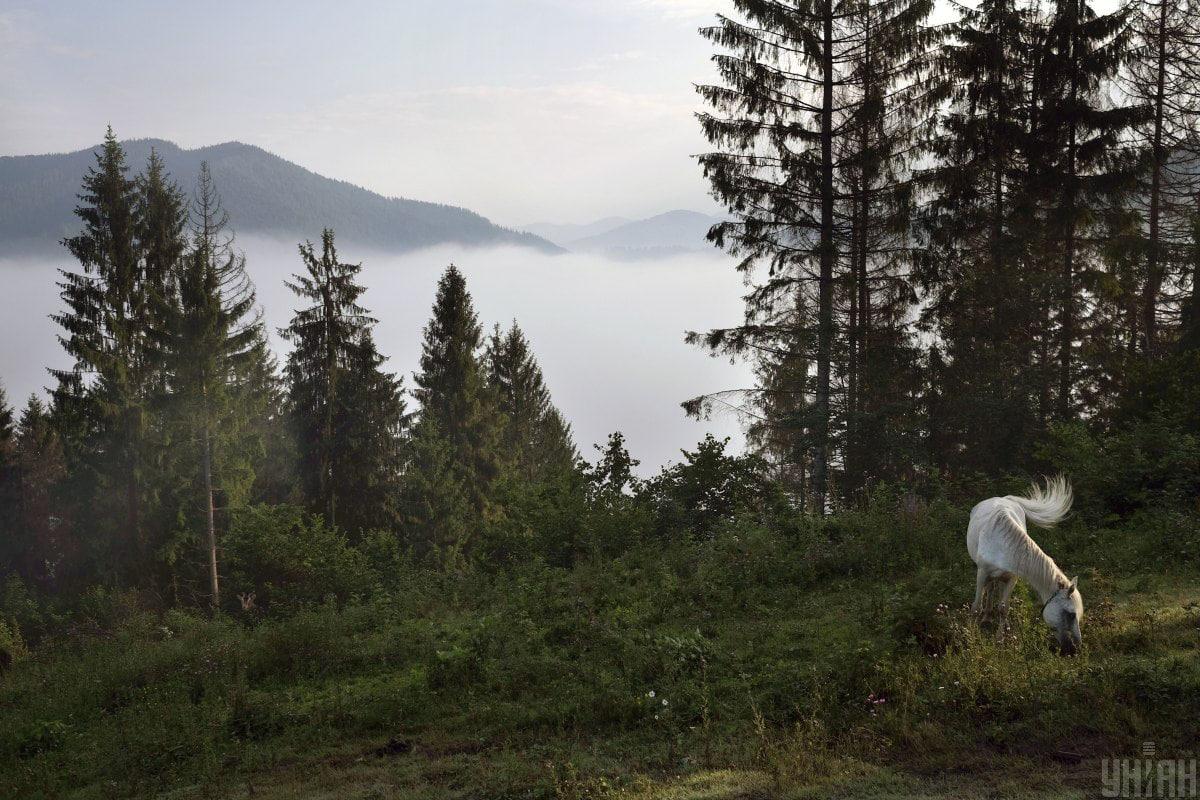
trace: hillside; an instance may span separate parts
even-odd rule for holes
[[[17,797],[330,798],[627,798],[631,800],[785,800],[789,798],[1073,798],[1100,794],[1103,758],[1137,758],[1143,741],[1154,741],[1163,759],[1192,749],[1200,696],[1195,627],[1199,596],[1194,561],[1162,549],[1180,533],[1164,521],[1104,530],[1073,523],[1038,537],[1081,578],[1089,602],[1082,655],[1066,659],[1050,653],[1036,598],[1021,584],[1006,632],[984,633],[966,609],[974,573],[961,544],[966,507],[937,502],[912,510],[888,500],[824,521],[800,520],[793,531],[771,531],[744,520],[705,540],[649,543],[563,568],[532,561],[504,570],[435,571],[364,546],[378,587],[342,606],[309,584],[294,587],[313,599],[299,613],[208,617],[200,612],[139,610],[132,596],[94,591],[70,638],[48,638],[0,679],[0,795]],[[10,586],[1,595],[4,612],[31,634],[48,624]]]
[[[612,257],[637,260],[655,258],[691,252],[713,252],[713,246],[705,239],[709,230],[720,218],[692,211],[674,210],[648,218],[614,225],[596,233],[568,239],[553,240],[572,252],[600,253]]]
[[[569,242],[605,233],[633,221],[627,218],[618,216],[611,216],[587,223],[578,224],[532,223],[522,226],[521,229],[562,246]]]
[[[317,238],[323,227],[333,227],[341,240],[397,252],[442,244],[525,246],[548,252],[558,252],[558,247],[535,235],[505,229],[466,209],[400,198],[388,198],[346,182],[324,177],[255,146],[234,142],[188,150],[163,140],[145,139],[124,142],[132,174],[143,167],[153,146],[163,158],[170,174],[189,191],[202,160],[207,160],[238,234],[262,234],[288,239]],[[0,157],[0,252],[60,251],[59,240],[79,229],[73,213],[82,176],[94,162],[91,149],[64,154]]]
[[[584,224],[565,224],[537,223],[526,225],[525,230],[543,237],[574,253],[598,253],[610,258],[626,260],[645,260],[666,257],[682,253],[713,252],[713,246],[707,241],[708,229],[722,220],[697,211],[676,210],[641,219],[627,219],[623,217],[608,217]]]

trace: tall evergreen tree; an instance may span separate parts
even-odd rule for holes
[[[1084,308],[1080,275],[1091,273],[1096,253],[1090,244],[1106,211],[1132,186],[1134,162],[1120,157],[1127,131],[1137,120],[1140,109],[1111,104],[1106,96],[1127,52],[1127,10],[1098,16],[1085,0],[1059,0],[1054,4],[1039,41],[1033,84],[1040,98],[1027,141],[1030,191],[1043,208],[1045,242],[1038,253],[1054,289],[1051,301],[1057,321],[1057,368],[1055,416],[1062,421],[1073,417],[1077,405],[1078,357],[1076,353]]]
[[[8,403],[4,387],[0,383],[0,574],[6,574],[14,569],[22,548],[18,540],[19,506],[19,475],[17,463],[17,439],[13,409]]]
[[[1031,13],[1012,0],[984,0],[975,8],[962,8],[937,59],[941,111],[926,142],[933,163],[918,175],[929,201],[921,215],[925,249],[916,274],[925,294],[921,325],[939,341],[936,359],[939,377],[937,415],[927,424],[950,447],[933,452],[936,465],[955,472],[983,471],[992,475],[1010,470],[1028,455],[1038,424],[1038,399],[1042,376],[1034,367],[1038,342],[1043,340],[1046,285],[1031,265],[1028,226],[1035,215],[1026,190],[1028,168],[1024,157],[1031,111],[1029,84],[1031,43],[1037,31]]]
[[[482,332],[462,273],[452,264],[439,280],[432,316],[425,329],[419,372],[415,376],[414,396],[421,402],[418,444],[426,455],[424,470],[419,462],[414,465],[411,480],[428,486],[441,482],[459,487],[453,494],[462,495],[467,507],[461,512],[477,522],[492,513],[492,486],[500,471],[502,460],[499,450],[501,424],[496,398],[489,389],[481,359]],[[409,514],[413,529],[442,543],[443,558],[468,551],[471,542],[456,540],[441,528],[439,521],[423,518],[419,508]],[[465,536],[471,525],[459,525]]]
[[[1145,212],[1144,272],[1141,278],[1140,314],[1136,332],[1144,354],[1151,357],[1158,349],[1163,288],[1170,275],[1168,267],[1173,264],[1186,265],[1187,243],[1191,235],[1190,222],[1200,173],[1195,162],[1195,119],[1200,107],[1200,90],[1196,89],[1200,71],[1200,5],[1193,0],[1143,0],[1130,6],[1133,39],[1127,69],[1122,73],[1124,92],[1144,110],[1138,130],[1138,140],[1144,151],[1146,163],[1141,189]]]
[[[328,523],[359,526],[386,524],[391,514],[385,507],[351,508],[361,502],[355,493],[369,490],[377,498],[396,482],[395,471],[399,469],[398,439],[405,414],[398,381],[380,369],[384,359],[377,353],[370,330],[375,321],[358,302],[365,288],[356,281],[361,265],[339,261],[332,229],[322,232],[322,250],[319,257],[310,242],[299,246],[306,272],[287,284],[298,296],[314,304],[296,312],[289,327],[280,332],[294,345],[286,366],[291,413],[299,454],[299,470],[302,486],[314,508],[324,513]]]
[[[340,505],[339,524],[349,531],[394,530],[401,519],[399,507],[399,482],[404,464],[402,444],[407,425],[407,414],[401,378],[382,370],[386,359],[378,353],[371,330],[362,331],[351,352],[342,394],[344,407],[337,424],[337,449],[334,455],[334,468],[341,496],[350,501]]]
[[[487,341],[484,358],[489,386],[497,398],[505,422],[502,438],[503,448],[524,480],[538,480],[561,474],[575,465],[579,456],[571,439],[570,428],[553,404],[540,368],[521,329],[515,321],[507,332],[502,333],[498,324]]]
[[[903,98],[912,97],[926,36],[920,27],[931,6],[922,0],[869,3],[852,0],[772,3],[735,0],[743,21],[725,17],[701,33],[726,51],[714,57],[723,85],[699,87],[714,111],[700,115],[704,133],[717,150],[699,157],[714,194],[735,218],[712,229],[710,239],[741,258],[739,269],[746,272],[765,265],[768,273],[748,295],[745,325],[688,338],[717,352],[754,357],[764,380],[742,408],[757,417],[757,429],[777,428],[761,438],[808,476],[808,505],[821,513],[831,506],[839,426],[843,424],[836,397],[841,345],[846,339],[838,312],[838,286],[844,269],[857,276],[851,294],[853,363],[847,368],[854,382],[861,378],[860,288],[868,292],[894,269],[883,255],[894,250],[884,234],[899,218],[891,213],[904,150],[902,131],[908,118]],[[703,411],[711,406],[702,397],[685,405],[689,411]]]
[[[207,164],[203,163],[190,207],[191,248],[176,270],[177,300],[169,309],[162,343],[168,367],[172,422],[180,437],[174,455],[182,473],[176,477],[185,488],[179,516],[186,528],[198,522],[195,511],[200,509],[204,534],[210,603],[217,608],[220,603],[216,518],[218,497],[222,484],[231,478],[231,459],[237,437],[244,435],[244,418],[253,410],[246,407],[244,388],[255,358],[263,358],[261,322],[255,311],[255,291],[245,271],[244,257],[233,249],[233,237]],[[200,492],[188,491],[199,482]]]
[[[65,474],[65,464],[61,443],[43,403],[35,396],[31,396],[21,415],[17,436],[18,508],[18,528],[25,542],[22,574],[48,591],[60,588],[73,566],[74,549],[69,527],[59,508],[58,488]]]
[[[97,481],[95,491],[79,501],[89,504],[98,532],[109,539],[99,549],[110,551],[109,570],[129,574],[147,559],[148,544],[143,527],[143,467],[141,460],[145,427],[145,407],[148,391],[148,359],[144,299],[152,289],[146,285],[138,236],[141,223],[135,182],[126,177],[125,153],[110,128],[84,181],[76,214],[84,225],[81,233],[63,242],[82,267],[81,273],[62,270],[61,295],[67,309],[52,317],[65,331],[59,338],[74,363],[69,369],[52,371],[59,381],[55,402],[74,407],[66,413],[75,420],[74,431],[86,437],[78,449]],[[110,498],[118,498],[123,506],[120,521],[106,510]]]

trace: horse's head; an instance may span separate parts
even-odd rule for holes
[[[1077,587],[1077,576],[1067,584],[1059,587],[1043,607],[1042,615],[1045,622],[1055,630],[1060,652],[1065,655],[1074,655],[1081,646],[1080,622],[1083,615],[1083,602]]]

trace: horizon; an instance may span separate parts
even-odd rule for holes
[[[531,232],[528,228],[538,226],[579,227],[618,219],[622,224],[643,221],[675,213],[692,213],[714,216],[719,209],[707,212],[694,208],[679,207],[665,208],[644,215],[614,214],[578,219],[536,219],[517,225],[510,225],[490,218],[475,209],[426,199],[414,196],[383,194],[367,186],[345,179],[320,173],[262,145],[237,139],[231,139],[210,144],[185,147],[172,140],[157,136],[129,137],[118,137],[118,141],[123,145],[147,143],[162,143],[190,153],[233,145],[254,148],[313,174],[346,184],[389,200],[405,200],[452,207],[478,214],[498,226],[521,232]],[[99,141],[94,144],[70,150],[44,152],[12,153],[0,154],[0,158],[27,158],[67,156],[90,151],[94,153],[103,143]],[[189,183],[180,176],[171,175],[177,184],[186,189]],[[130,173],[136,173],[138,165],[130,163]]]

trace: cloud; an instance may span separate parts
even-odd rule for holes
[[[0,56],[25,56],[32,52],[38,52],[66,58],[89,59],[97,56],[95,50],[65,44],[47,37],[36,30],[32,16],[28,11],[14,10],[0,13]]]

